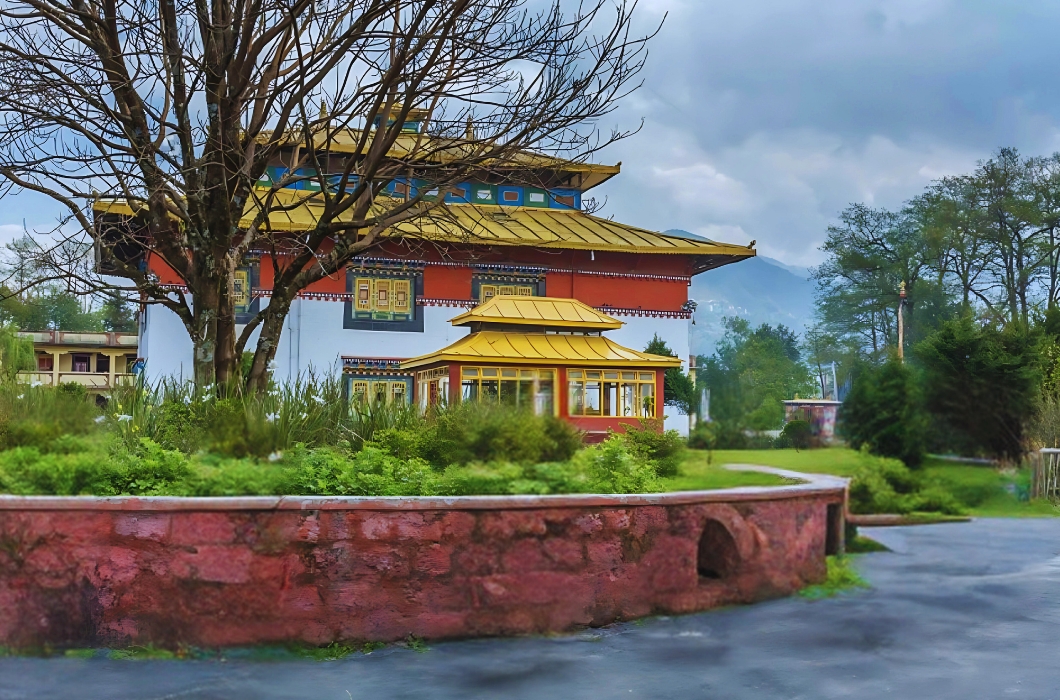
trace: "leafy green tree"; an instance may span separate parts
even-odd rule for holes
[[[0,325],[0,374],[7,380],[13,380],[20,370],[36,370],[36,362],[33,344],[31,340],[18,336],[18,329],[10,325]]]
[[[696,412],[698,402],[695,386],[690,376],[677,367],[666,369],[664,380],[664,404],[676,408],[686,415],[691,415]],[[665,341],[655,334],[645,349],[646,353],[664,356],[677,357],[676,353],[668,347]]]
[[[938,425],[940,435],[951,433],[956,444],[948,447],[980,452],[1005,461],[1018,459],[1024,448],[1024,427],[1033,414],[1041,380],[1039,340],[1035,333],[1016,323],[1003,327],[991,323],[980,324],[967,315],[946,323],[934,334],[915,347],[915,357],[922,366],[925,403]]]
[[[107,296],[100,311],[103,328],[108,331],[117,332],[135,332],[137,328],[137,323],[133,306],[117,291],[111,291]]]
[[[839,417],[842,433],[853,448],[859,449],[864,445],[875,455],[898,458],[909,466],[918,466],[922,461],[925,450],[926,422],[916,390],[911,370],[893,354],[881,367],[863,364],[856,373],[851,391],[840,408]]]
[[[84,310],[79,299],[72,294],[60,288],[44,289],[42,294],[21,298],[6,289],[0,289],[0,321],[14,324],[21,330],[31,330],[98,331],[103,329],[99,313]]]
[[[838,338],[855,339],[865,352],[880,358],[897,345],[897,317],[901,283],[905,283],[907,295],[905,310],[906,337],[911,340],[921,335],[920,328],[927,326],[927,333],[935,327],[934,318],[944,312],[949,303],[945,288],[931,267],[938,256],[925,237],[921,211],[911,206],[896,212],[854,204],[840,214],[840,224],[829,227],[825,243],[820,249],[827,255],[826,261],[812,272],[817,285],[817,312],[825,331]]]
[[[783,400],[793,398],[796,394],[813,395],[815,385],[808,367],[803,363],[797,335],[782,325],[771,326],[765,323],[753,329],[745,319],[732,317],[724,319],[726,334],[719,343],[715,354],[702,360],[699,379],[711,390],[711,418],[759,430],[780,428],[784,417]]]

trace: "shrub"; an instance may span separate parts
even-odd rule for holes
[[[792,420],[785,424],[780,437],[779,441],[783,441],[783,446],[789,446],[799,449],[809,448],[813,440],[812,426],[808,421],[802,420]]]
[[[591,490],[602,493],[633,493],[659,491],[659,486],[654,466],[644,460],[630,448],[626,440],[614,436],[597,445],[589,446],[577,453],[572,460],[575,470],[582,471],[588,478],[588,485]]]
[[[0,388],[0,449],[22,446],[34,446],[46,453],[50,448],[50,444],[61,435],[86,435],[99,431],[95,421],[100,412],[86,397],[83,386],[65,383],[59,387],[34,387],[13,383],[1,383]]]
[[[908,466],[915,467],[921,463],[925,449],[925,418],[921,410],[909,368],[896,357],[891,357],[885,364],[877,368],[866,366],[861,367],[850,392],[840,409],[839,417],[844,435],[852,447],[859,449],[864,445],[872,454],[900,459]]]
[[[701,449],[716,449],[729,450],[750,449],[753,441],[737,423],[729,421],[716,421],[707,423],[700,423],[691,434],[688,443],[690,447]],[[754,440],[762,441],[756,437]],[[767,446],[771,446],[770,440]]]
[[[938,512],[948,514],[959,514],[963,511],[960,502],[948,491],[934,484],[924,485],[920,478],[898,460],[871,456],[863,450],[862,463],[856,471],[849,488],[849,506],[852,513],[884,513],[905,514],[913,512]]]
[[[660,421],[643,421],[640,427],[628,426],[623,436],[634,452],[653,464],[657,476],[662,477],[676,476],[685,454],[686,441],[676,430],[658,431],[661,426]]]
[[[291,467],[290,483],[300,494],[365,496],[432,495],[437,492],[437,477],[425,461],[417,458],[400,459],[369,443],[359,451],[351,454],[345,454],[333,448],[327,447],[310,450],[298,445],[284,461]]]
[[[981,325],[966,316],[945,323],[937,331],[915,347],[915,355],[923,366],[924,393],[927,408],[945,432],[953,432],[956,444],[948,447],[964,448],[964,452],[983,453],[1002,460],[1018,460],[1024,451],[1023,427],[1033,415],[1040,381],[1038,348],[1031,333],[1016,323],[1002,329],[989,325]]]
[[[537,416],[527,411],[491,404],[468,402],[440,409],[428,416],[426,422],[413,427],[382,430],[376,433],[371,443],[398,457],[423,459],[439,469],[452,465],[494,462],[530,463],[567,461],[582,445],[580,433],[568,423],[552,416]]]
[[[149,439],[143,439],[135,450],[130,451],[119,445],[109,447],[97,443],[66,440],[62,451],[44,452],[35,447],[21,447],[0,452],[0,487],[4,492],[28,495],[72,495],[89,494],[105,496],[124,495],[156,495],[170,492],[171,487],[187,478],[191,473],[187,458],[179,452],[164,449]]]

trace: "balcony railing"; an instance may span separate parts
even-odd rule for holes
[[[58,372],[58,383],[72,383],[79,384],[91,389],[108,389],[113,388],[110,382],[110,376],[106,373],[72,372]],[[26,371],[17,373],[20,382],[29,384],[52,385],[56,375],[52,372],[40,371]],[[135,383],[136,374],[128,373],[114,373],[114,386],[120,386]]]

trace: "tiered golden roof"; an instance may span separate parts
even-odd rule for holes
[[[495,362],[509,364],[555,364],[567,366],[602,367],[680,367],[682,363],[678,358],[651,354],[627,348],[603,336],[543,331],[525,333],[484,330],[465,337],[438,351],[401,362],[401,369],[413,369],[433,364],[455,362]],[[451,320],[455,326],[475,322],[504,324],[520,324],[568,329],[605,330],[619,328],[623,323],[575,299],[539,297],[498,296]]]
[[[454,326],[468,325],[474,322],[553,327],[572,329],[610,330],[620,328],[624,323],[576,299],[525,296],[497,295],[480,305],[450,320]]]
[[[544,249],[607,251],[631,253],[699,255],[732,258],[754,257],[755,251],[751,247],[667,235],[593,216],[577,210],[506,207],[497,205],[443,204],[416,218],[399,223],[383,233],[390,238],[412,238],[439,242],[515,246],[531,246]],[[273,231],[299,232],[313,229],[324,207],[323,194],[301,190],[285,189],[275,192],[267,219],[267,227]],[[135,210],[126,202],[121,200],[99,200],[94,207],[96,213],[132,216]],[[259,211],[258,201],[250,198],[238,225],[244,228],[252,225]],[[344,214],[347,221],[352,215],[348,212]]]

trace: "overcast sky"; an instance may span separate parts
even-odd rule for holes
[[[1031,155],[1060,151],[1060,2],[1032,0],[641,0],[638,19],[646,29],[670,12],[660,35],[653,41],[643,86],[604,126],[631,127],[645,119],[642,132],[600,154],[600,162],[623,162],[622,174],[594,192],[609,199],[604,213],[625,222],[657,230],[679,228],[742,245],[756,238],[760,252],[794,265],[816,264],[826,227],[847,204],[857,201],[895,207],[938,176],[966,171],[1001,146],[1014,146]],[[54,223],[54,208],[34,196],[0,200],[0,239],[7,240],[21,230],[24,217],[31,228]]]
[[[645,26],[670,12],[660,36],[653,42],[642,89],[625,103],[613,121],[626,127],[645,120],[641,133],[608,149],[598,160],[623,163],[622,174],[595,192],[609,197],[604,213],[624,222],[658,230],[679,228],[742,245],[756,238],[760,253],[797,265],[817,264],[826,227],[847,204],[858,201],[891,208],[920,192],[933,178],[966,171],[1001,146],[1015,146],[1028,155],[1060,151],[1060,2],[1021,0],[757,0],[644,0],[639,9]]]

